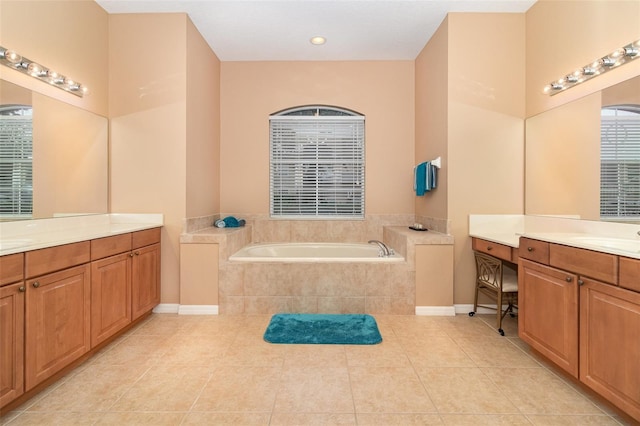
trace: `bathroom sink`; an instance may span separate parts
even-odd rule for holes
[[[573,237],[572,240],[582,244],[600,247],[620,250],[632,252],[636,253],[640,252],[640,240],[635,240],[611,237],[594,237],[586,236],[584,237]]]
[[[8,239],[4,240],[0,240],[0,250],[5,250],[26,246],[32,243],[33,241],[29,239]]]

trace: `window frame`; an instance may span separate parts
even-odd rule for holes
[[[365,116],[354,111],[332,106],[311,105],[287,109],[270,115],[269,120],[269,189],[270,217],[276,219],[313,220],[362,220],[365,216]]]

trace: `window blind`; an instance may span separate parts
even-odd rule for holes
[[[272,216],[286,218],[364,218],[364,116],[306,116],[297,111],[295,115],[270,116],[270,211]]]
[[[0,216],[13,218],[26,217],[31,217],[33,209],[32,176],[32,116],[0,115]]]
[[[640,114],[612,109],[614,110],[603,110],[601,125],[601,192],[600,203],[601,217],[607,219],[626,218],[640,218]]]

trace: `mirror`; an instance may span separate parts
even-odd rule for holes
[[[28,179],[16,184],[18,174],[6,152],[9,138],[6,122],[0,129],[0,144],[0,155],[0,187],[2,191],[3,205],[0,220],[5,221],[25,219],[38,219],[59,216],[89,214],[103,214],[108,212],[108,122],[106,118],[0,79],[0,107],[7,105],[31,106],[31,131],[32,155],[22,155],[21,162],[31,162],[32,174],[30,186]],[[14,192],[17,184],[23,198],[32,192],[32,212],[21,212],[16,208],[5,206],[13,184]]]
[[[526,120],[525,152],[525,214],[576,217],[587,220],[601,220],[600,207],[601,155],[601,111],[603,107],[614,105],[640,105],[640,75],[621,83],[547,111]],[[631,180],[635,190],[640,191],[640,184],[637,170]],[[638,219],[621,217],[612,221],[638,223]],[[640,158],[637,158],[636,170],[640,165]]]

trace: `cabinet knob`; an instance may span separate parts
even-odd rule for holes
[[[18,289],[19,292],[24,292],[26,291],[26,287],[24,286],[20,286]]]
[[[487,251],[491,251],[492,249],[491,245],[490,247],[489,245],[487,248]]]
[[[137,251],[135,253],[136,256],[140,255],[140,253],[141,252]]]
[[[527,249],[530,253],[531,252],[535,249],[532,247],[527,247]]]
[[[37,281],[36,281],[31,285],[35,288],[38,288],[40,285],[41,284]]]
[[[130,253],[129,256],[132,257],[135,255],[132,253]]]
[[[580,279],[579,278],[578,283],[580,286],[584,285],[584,281]]]
[[[570,276],[566,277],[566,282],[572,282],[572,277],[568,277]]]

